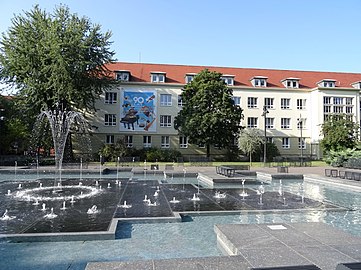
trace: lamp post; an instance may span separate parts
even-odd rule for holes
[[[5,120],[5,116],[3,115],[5,111],[5,109],[4,108],[0,108],[0,136],[3,141],[3,137],[2,137],[4,133],[3,128],[4,126],[3,125]],[[3,150],[0,144],[0,155],[3,154]]]
[[[300,163],[302,167],[303,165],[303,132],[302,134],[303,126],[303,120],[301,115],[300,113],[300,118],[296,119],[298,120],[298,125],[300,129],[300,147],[301,153],[300,157],[301,161]]]
[[[267,156],[267,135],[266,131],[268,129],[266,129],[267,127],[266,123],[267,115],[269,112],[266,105],[263,106],[263,111],[262,115],[264,118],[264,155],[263,159],[264,163],[264,167],[266,166]]]

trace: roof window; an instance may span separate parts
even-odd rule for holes
[[[336,80],[330,79],[324,79],[318,82],[317,83],[317,84],[319,87],[332,88],[336,86],[336,84],[335,86]]]
[[[252,77],[250,81],[251,81],[252,85],[255,87],[267,87],[267,81],[268,77],[259,76],[256,76]]]
[[[130,79],[130,71],[122,70],[118,70],[120,71],[115,71],[116,76],[116,80],[123,81],[129,81]]]
[[[299,80],[301,79],[297,78],[293,78],[292,77],[288,78],[281,80],[282,84],[287,88],[299,88]]]
[[[151,72],[151,82],[156,83],[164,83],[166,78],[166,73],[164,72]]]
[[[236,76],[232,75],[224,75],[220,78],[229,86],[233,86],[234,84],[234,77]]]

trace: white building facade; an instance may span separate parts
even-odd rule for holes
[[[174,129],[174,119],[182,107],[182,101],[180,95],[185,84],[191,80],[197,73],[206,68],[223,74],[223,80],[233,90],[234,102],[243,108],[244,119],[240,122],[244,127],[266,130],[267,140],[275,143],[283,157],[300,156],[301,152],[304,157],[321,158],[321,151],[319,144],[321,138],[321,125],[328,116],[335,113],[344,113],[357,123],[360,123],[360,96],[361,74],[352,73],[302,71],[259,69],[173,65],[132,63],[117,62],[108,66],[120,84],[102,95],[96,103],[97,113],[91,120],[91,124],[94,128],[94,134],[92,140],[95,151],[105,144],[111,144],[124,137],[129,147],[137,148],[156,147],[166,149],[174,149],[179,151],[185,156],[204,156],[206,151],[204,146],[192,145]],[[213,147],[210,155],[217,156],[222,155],[223,151]]]

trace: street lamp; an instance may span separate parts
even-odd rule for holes
[[[298,125],[300,129],[300,145],[301,153],[300,157],[301,161],[301,166],[303,166],[303,144],[304,146],[303,141],[303,136],[302,132],[303,128],[303,120],[301,115],[300,113],[300,118],[296,119],[298,120]]]
[[[267,157],[266,159],[267,153],[267,135],[266,130],[267,126],[266,123],[267,115],[269,112],[266,105],[263,106],[263,111],[262,115],[264,118],[264,156],[263,158],[264,164],[265,167],[266,165]]]

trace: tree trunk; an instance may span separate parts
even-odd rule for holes
[[[250,169],[252,166],[252,152],[250,152]]]
[[[209,158],[210,158],[210,144],[207,144],[206,146],[207,150],[206,157]]]

